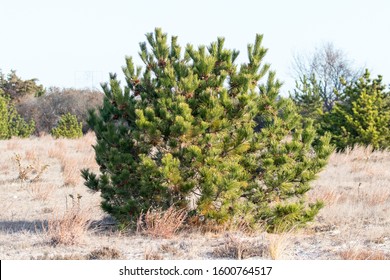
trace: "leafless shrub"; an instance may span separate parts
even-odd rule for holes
[[[34,119],[36,126],[36,132],[43,133],[41,132],[50,133],[51,129],[55,127],[61,115],[68,113],[70,113],[77,116],[78,120],[83,123],[83,132],[85,133],[89,130],[86,121],[88,114],[88,110],[96,108],[102,105],[104,96],[101,92],[84,89],[78,89],[66,88],[62,89],[53,87],[47,90],[46,94],[37,98],[26,98],[17,104],[17,111],[26,119]]]
[[[342,50],[338,49],[330,42],[328,42],[316,48],[315,52],[311,54],[295,54],[292,66],[294,80],[301,81],[306,77],[308,78],[314,75],[319,84],[321,100],[323,100],[324,110],[328,112],[332,109],[334,105],[339,99],[333,90],[341,91],[344,87],[340,80],[342,76],[348,83],[356,81],[364,72],[364,67],[355,68],[351,60],[348,59],[346,54]]]
[[[24,165],[23,165],[21,156],[19,154],[15,154],[14,158],[12,159],[16,162],[18,169],[18,178],[21,182],[25,182],[27,181],[31,183],[32,182],[38,182],[44,172],[49,166],[50,165],[43,165],[37,160],[35,160],[32,164]]]
[[[145,214],[141,214],[138,220],[137,225],[137,232],[143,233],[151,236],[157,238],[159,237],[164,238],[169,238],[173,237],[183,224],[186,218],[187,214],[186,209],[176,209],[172,206],[164,211],[160,209],[155,210],[149,209]]]

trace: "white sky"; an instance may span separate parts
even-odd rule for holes
[[[152,32],[155,27],[160,27],[170,35],[177,35],[182,46],[191,41],[195,46],[202,44],[208,45],[219,36],[226,37],[226,46],[241,50],[240,61],[246,61],[246,44],[253,43],[256,33],[264,34],[263,45],[269,49],[266,59],[272,66],[280,80],[286,82],[282,92],[290,90],[295,86],[290,71],[294,53],[312,52],[315,48],[326,42],[332,42],[336,48],[343,50],[358,66],[366,65],[374,74],[382,74],[386,83],[390,82],[390,1],[386,0],[290,0],[224,0],[204,0],[190,1],[168,0],[155,1],[109,0],[0,0],[0,68],[5,74],[14,68],[23,79],[36,78],[46,87],[52,86],[69,87],[100,87],[98,83],[108,81],[108,72],[115,72],[122,78],[121,66],[125,63],[125,55],[133,56],[138,61],[139,42],[145,41],[145,33]]]

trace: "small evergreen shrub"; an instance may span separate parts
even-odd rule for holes
[[[35,128],[35,123],[33,120],[28,123],[20,116],[16,110],[14,105],[9,97],[0,89],[0,139],[8,139],[13,136],[22,137],[28,137],[34,132]]]
[[[375,149],[382,149],[390,147],[390,92],[385,90],[387,86],[383,85],[381,76],[375,79],[370,79],[370,73],[367,71],[355,82],[347,84],[344,80],[343,82],[345,87],[343,91],[336,93],[339,97],[339,101],[330,113],[325,114],[321,126],[323,131],[332,132],[332,141],[340,151],[348,147],[352,147],[357,144],[366,146],[370,145]]]
[[[310,188],[310,183],[325,165],[333,149],[330,143],[330,135],[318,137],[311,121],[303,121],[291,100],[278,96],[281,84],[269,70],[270,65],[262,63],[267,50],[261,45],[263,36],[258,34],[254,44],[248,45],[249,62],[237,66],[235,61],[240,53],[224,48],[224,39],[220,38],[208,47],[187,45],[183,54],[175,36],[168,45],[167,35],[157,28],[154,33],[147,34],[147,43],[140,44],[144,69],[134,66],[132,58],[127,58],[123,70],[128,84],[122,89],[116,75],[111,74],[109,84],[102,85],[105,95],[103,104],[98,113],[91,111],[88,122],[98,138],[94,147],[102,175],[98,176],[86,169],[82,170],[86,186],[92,190],[101,192],[103,209],[114,217],[123,225],[136,225],[138,217],[144,212],[156,210],[163,211],[173,207],[187,210],[190,216],[198,216],[222,225],[237,219],[252,225],[265,224],[270,231],[283,230],[311,221],[322,206],[321,202],[307,204],[305,194]]]
[[[321,96],[321,88],[319,83],[316,79],[314,74],[309,78],[304,76],[300,81],[301,82],[296,82],[296,87],[294,90],[293,94],[290,94],[290,97],[293,101],[297,107],[298,111],[302,117],[306,119],[309,118],[313,120],[317,128],[322,119],[323,115],[326,110],[324,110],[324,102]]]
[[[57,126],[58,127],[56,127],[52,129],[51,134],[56,138],[62,137],[67,138],[78,138],[82,136],[82,123],[77,121],[77,117],[69,113],[67,113],[61,117]]]
[[[1,89],[0,92],[0,139],[7,139],[9,136],[8,116],[8,107],[7,109],[8,104],[7,100],[2,94]]]

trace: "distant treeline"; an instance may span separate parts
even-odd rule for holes
[[[12,110],[14,116],[8,115],[8,122],[15,122],[15,114],[28,124],[34,124],[32,131],[32,135],[39,135],[45,133],[50,133],[56,126],[63,115],[69,113],[77,117],[77,120],[82,123],[82,129],[83,133],[87,132],[89,128],[86,121],[89,109],[96,108],[102,105],[103,101],[103,93],[97,90],[67,88],[51,87],[46,89],[41,85],[37,83],[37,79],[24,80],[17,76],[16,71],[11,71],[7,76],[0,72],[0,97],[5,100],[9,111]],[[11,136],[28,136],[22,133],[10,133],[15,135]]]

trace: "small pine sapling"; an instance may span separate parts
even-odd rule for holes
[[[147,42],[140,44],[140,56],[145,68],[134,66],[133,59],[129,56],[123,69],[127,84],[123,90],[115,74],[111,74],[109,84],[102,85],[105,95],[104,103],[97,114],[91,111],[88,122],[96,134],[97,142],[94,147],[101,174],[97,175],[85,169],[81,171],[87,187],[95,191],[100,191],[103,199],[102,208],[123,224],[135,225],[140,214],[152,209],[166,210],[173,206],[218,224],[228,223],[234,220],[243,220],[252,225],[266,223],[269,230],[301,224],[312,219],[321,207],[321,203],[310,205],[306,204],[304,195],[310,188],[309,183],[325,165],[332,150],[329,134],[318,138],[311,122],[303,122],[292,101],[278,96],[281,84],[263,61],[267,51],[262,45],[262,35],[257,35],[254,44],[247,45],[249,62],[237,66],[238,51],[225,49],[223,37],[206,47],[187,45],[183,53],[174,36],[168,44],[168,37],[159,28],[147,35]]]
[[[62,115],[57,126],[56,127],[52,129],[51,134],[56,138],[62,137],[67,138],[80,138],[82,135],[82,123],[78,121],[76,116],[69,113]]]

